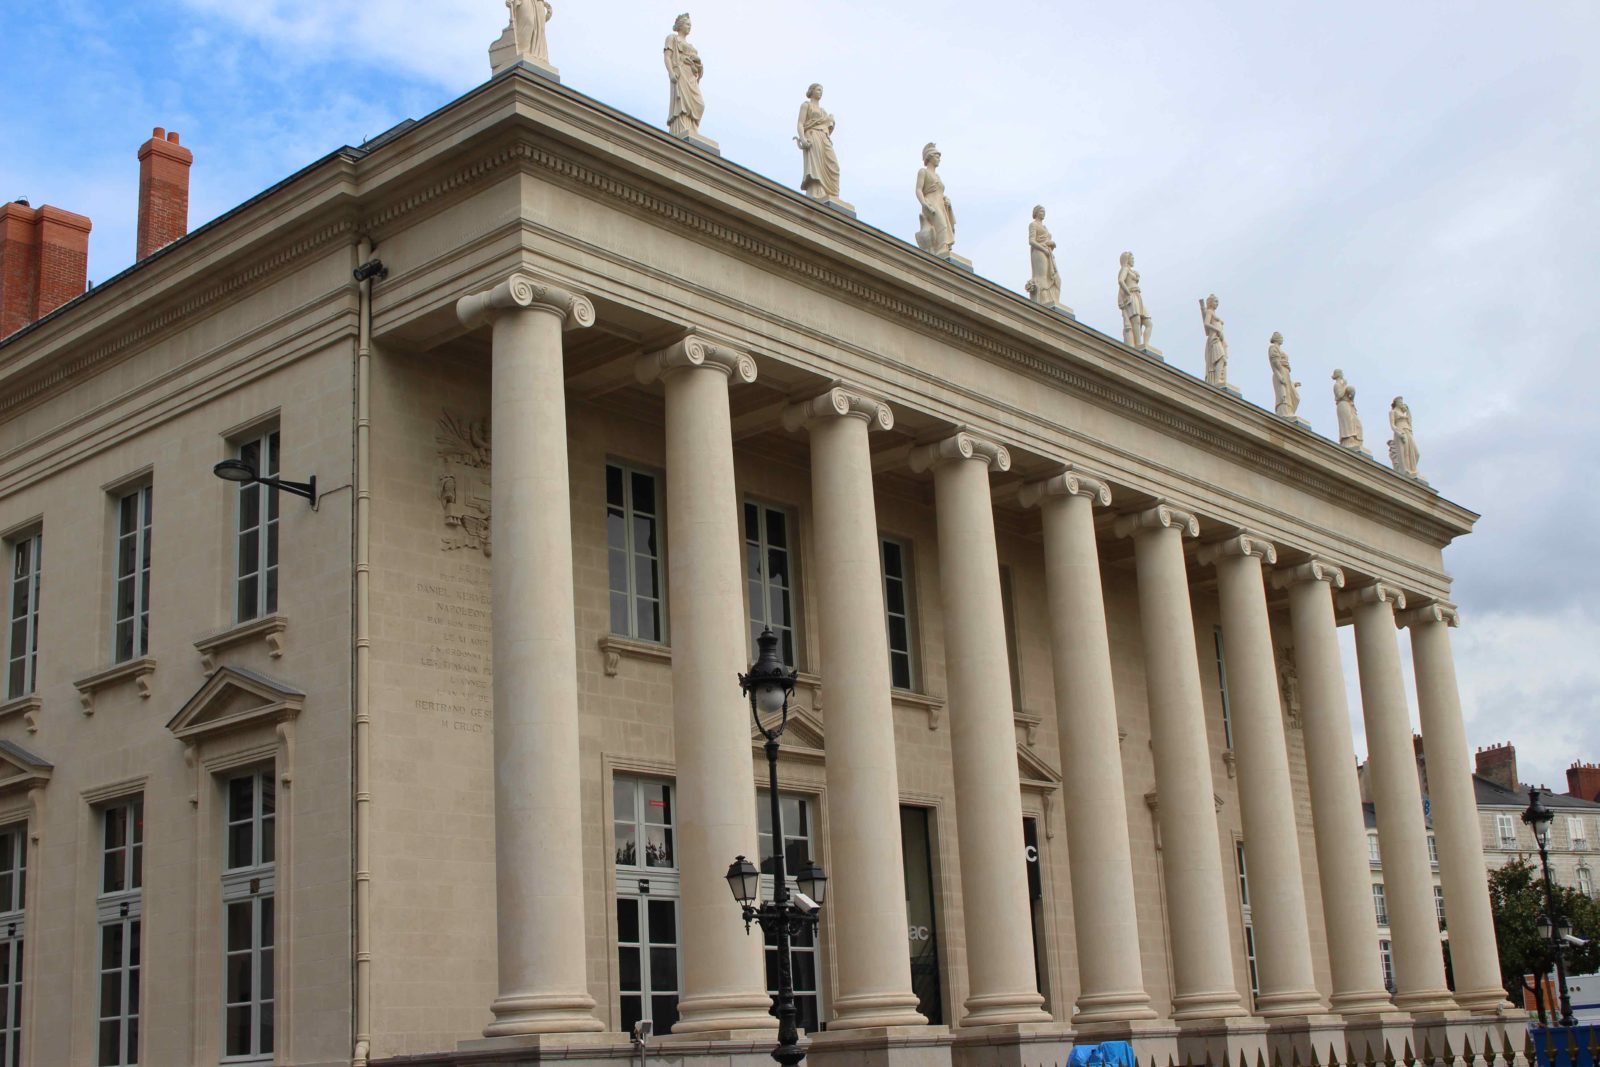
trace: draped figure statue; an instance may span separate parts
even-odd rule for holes
[[[1205,337],[1205,379],[1208,384],[1220,387],[1227,388],[1227,367],[1228,349],[1224,331],[1224,323],[1216,312],[1220,301],[1214,293],[1199,303]]]
[[[1296,418],[1300,400],[1299,391],[1300,383],[1293,380],[1288,358],[1281,346],[1283,338],[1280,332],[1273,332],[1269,344],[1268,357],[1271,370],[1276,414],[1286,418]]]
[[[1422,478],[1418,471],[1419,453],[1414,434],[1411,412],[1403,397],[1396,396],[1392,403],[1389,419],[1393,435],[1389,443],[1389,450],[1393,469],[1402,474],[1415,478]]]
[[[697,50],[687,39],[691,29],[690,16],[686,13],[678,16],[675,21],[672,34],[667,37],[664,46],[664,61],[669,77],[670,87],[667,125],[671,133],[682,137],[697,137],[705,106],[699,83],[703,75],[703,64]]]
[[[920,247],[936,255],[948,258],[953,250],[955,219],[951,202],[945,194],[945,187],[937,172],[942,156],[934,143],[928,143],[922,151],[923,167],[917,172],[916,193],[920,206],[920,226],[915,238]]]
[[[1342,370],[1336,369],[1333,373],[1333,393],[1336,405],[1339,441],[1344,446],[1364,451],[1364,438],[1362,425],[1355,406],[1355,390],[1345,379]]]
[[[1054,254],[1056,244],[1044,222],[1046,212],[1044,206],[1035,206],[1028,230],[1028,240],[1030,252],[1031,276],[1025,288],[1034,301],[1048,306],[1059,303],[1061,282]]]
[[[504,0],[510,12],[516,58],[549,66],[549,57],[546,24],[553,15],[553,5],[547,0]]]
[[[803,155],[802,191],[816,200],[837,200],[840,194],[840,168],[832,140],[835,118],[819,104],[824,91],[822,84],[814,83],[807,89],[806,98],[800,106],[795,140]]]
[[[1152,329],[1152,320],[1146,309],[1140,286],[1140,275],[1134,268],[1134,257],[1132,251],[1126,251],[1120,255],[1120,264],[1117,281],[1118,288],[1117,305],[1122,314],[1124,338],[1125,343],[1134,348],[1147,349]]]

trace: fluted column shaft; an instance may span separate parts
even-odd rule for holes
[[[1354,749],[1331,591],[1344,585],[1344,573],[1320,560],[1274,575],[1274,584],[1288,590],[1295,663],[1299,679],[1310,798],[1332,978],[1331,1009],[1349,1017],[1391,1011],[1393,1003],[1384,985],[1358,780],[1352,757]]]
[[[828,757],[825,765],[832,868],[830,906],[835,934],[838,994],[833,1000],[829,1030],[924,1024],[912,986],[905,936],[906,916],[894,726],[881,557],[874,502],[869,429],[893,427],[889,407],[854,390],[837,387],[810,401],[785,410],[784,423],[791,428],[807,425],[810,437],[813,525],[822,676],[827,702]]]
[[[1458,1006],[1468,1010],[1497,1010],[1506,1000],[1499,976],[1498,953],[1486,880],[1481,834],[1449,632],[1459,619],[1453,605],[1438,603],[1407,613],[1402,619],[1410,629],[1420,719],[1427,757],[1432,816],[1438,853]]]
[[[587,991],[573,570],[562,339],[564,325],[591,326],[595,311],[586,299],[518,275],[488,291],[458,301],[458,315],[469,328],[492,322],[492,419],[496,437],[491,494],[495,525],[495,553],[492,566],[495,832],[499,988],[485,1036],[601,1030]]]
[[[748,638],[744,600],[743,548],[734,471],[728,390],[730,374],[752,382],[757,372],[750,357],[693,336],[665,351],[642,358],[637,369],[641,380],[663,379],[665,391],[669,581],[674,740],[680,892],[681,993],[675,1034],[776,1027],[765,986],[762,940],[745,932],[722,875],[734,857],[758,855],[750,712],[735,679],[747,666]]]
[[[1145,670],[1156,775],[1157,811],[1162,842],[1162,868],[1169,914],[1175,985],[1173,1018],[1179,1022],[1246,1015],[1235,980],[1210,756],[1182,537],[1199,532],[1194,518],[1164,505],[1118,519],[1116,532],[1134,539]]]
[[[1389,586],[1376,584],[1342,594],[1341,601],[1352,609],[1371,778],[1371,791],[1377,820],[1394,959],[1397,1007],[1410,1011],[1448,1010],[1456,1006],[1446,986],[1426,839],[1426,829],[1409,714],[1405,698],[1395,627],[1395,608],[1404,606],[1404,595]]]
[[[1204,549],[1201,559],[1215,563],[1241,810],[1259,980],[1258,1014],[1269,1017],[1315,1014],[1326,1010],[1315,983],[1295,809],[1262,564],[1276,562],[1275,546],[1246,532]]]
[[[989,468],[1008,469],[1010,456],[1002,446],[962,433],[912,453],[913,468],[934,470],[946,653],[946,669],[970,991],[963,1026],[1049,1021],[1037,989],[1032,944],[1012,695],[989,481]]]
[[[1069,848],[1074,924],[1078,957],[1079,991],[1073,1022],[1075,1026],[1156,1018],[1143,979],[1121,752],[1097,543],[1092,510],[1095,503],[1108,506],[1112,494],[1102,480],[1072,470],[1023,488],[1023,503],[1041,507],[1058,726],[1063,764],[1063,802]]]

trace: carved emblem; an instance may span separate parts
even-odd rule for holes
[[[438,421],[436,439],[441,466],[437,491],[447,532],[442,539],[442,550],[478,549],[487,557],[492,554],[490,489],[489,480],[492,458],[489,421],[456,416],[446,411]]]

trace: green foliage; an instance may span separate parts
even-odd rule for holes
[[[1513,1003],[1521,1005],[1525,988],[1522,976],[1548,973],[1553,966],[1550,944],[1539,937],[1535,924],[1538,916],[1547,912],[1546,884],[1535,866],[1520,859],[1488,874],[1489,890],[1499,954],[1502,983]],[[1584,948],[1569,947],[1566,957],[1567,974],[1588,974],[1600,971],[1600,903],[1568,887],[1554,886],[1558,912],[1570,918],[1575,934],[1592,942]]]

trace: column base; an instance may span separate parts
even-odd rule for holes
[[[590,995],[575,994],[509,994],[498,997],[489,1007],[496,1019],[483,1029],[484,1038],[496,1038],[541,1035],[568,1035],[604,1031],[604,1024],[593,1015],[595,1004]]]
[[[1457,990],[1453,996],[1460,1009],[1478,1014],[1498,1015],[1507,1010],[1513,1010],[1502,988],[1498,986],[1484,989],[1463,991]]]
[[[1262,995],[1257,1000],[1255,1014],[1271,1020],[1307,1019],[1329,1014],[1328,1008],[1315,988]]]
[[[1080,1030],[1090,1026],[1113,1025],[1152,1021],[1159,1018],[1159,1014],[1150,1005],[1150,997],[1142,990],[1081,995],[1076,1003],[1071,1025]]]
[[[1042,1009],[1043,996],[1033,991],[1018,993],[1009,993],[969,996],[964,1003],[966,1014],[959,1023],[962,1030],[981,1027],[1047,1025],[1053,1023],[1052,1017]]]
[[[1180,1024],[1193,1024],[1220,1023],[1225,1020],[1246,1017],[1250,1014],[1242,1004],[1239,992],[1231,987],[1223,990],[1178,995],[1173,998],[1173,1021]]]
[[[955,1032],[951,1054],[953,1067],[1037,1067],[1041,1064],[1065,1064],[1075,1040],[1072,1029],[1053,1022],[1040,1023],[964,1026]]]
[[[908,993],[874,993],[839,997],[832,1002],[833,1018],[827,1023],[830,1030],[853,1030],[886,1028],[925,1027],[929,1021],[917,1010],[918,1000],[916,994]]]
[[[816,1067],[951,1067],[951,1048],[954,1038],[948,1027],[927,1025],[858,1028],[846,1030],[830,1029],[811,1038],[806,1060]]]
[[[1346,1041],[1346,1026],[1342,1017],[1329,1013],[1309,1013],[1295,1017],[1275,1017],[1268,1022],[1267,1041],[1270,1062],[1307,1064],[1312,1063],[1343,1063]]]
[[[1177,1040],[1180,1062],[1191,1064],[1213,1063],[1252,1064],[1268,1062],[1267,1051],[1268,1023],[1244,1016],[1179,1023]]]
[[[1391,995],[1384,988],[1334,994],[1330,1001],[1330,1010],[1353,1022],[1365,1017],[1391,1014],[1396,1012]]]
[[[1178,1062],[1178,1045],[1179,1027],[1158,1017],[1153,1020],[1142,1020],[1094,1023],[1085,1025],[1075,1025],[1077,1045],[1084,1046],[1113,1041],[1125,1041],[1130,1043],[1140,1064],[1154,1064],[1164,1066]]]
[[[679,1021],[675,1024],[673,1037],[684,1035],[703,1036],[742,1033],[748,1031],[775,1031],[779,1021],[770,1014],[772,998],[764,994],[717,994],[686,998],[679,1003]]]
[[[1397,1009],[1414,1014],[1450,1013],[1457,1010],[1456,1001],[1447,988],[1430,989],[1398,994],[1393,998]]]

